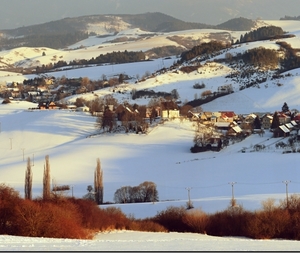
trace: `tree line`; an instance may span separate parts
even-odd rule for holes
[[[286,55],[281,61],[281,72],[285,72],[285,71],[293,69],[298,68],[300,67],[300,57],[298,56],[299,50],[300,49],[295,49],[291,47],[291,45],[286,42],[281,42],[279,41],[275,43],[279,45],[280,45],[281,49],[285,51]]]
[[[123,52],[119,52],[121,51],[115,52],[115,51],[111,53],[101,54],[95,58],[93,56],[91,59],[87,60],[85,59],[73,60],[68,63],[66,61],[62,60],[55,62],[57,63],[43,64],[42,66],[38,66],[36,69],[36,73],[41,73],[46,72],[50,70],[67,66],[89,65],[90,64],[102,64],[106,63],[117,64],[124,63],[137,62],[144,61],[145,59],[145,55],[142,51],[138,52],[129,52],[126,50]]]
[[[114,199],[115,203],[130,203],[151,202],[156,202],[159,200],[158,196],[158,192],[154,183],[149,181],[145,181],[137,186],[132,187],[130,186],[124,186],[116,190],[114,194]]]
[[[0,50],[6,50],[11,49],[22,46],[29,47],[47,47],[55,49],[59,49],[64,48],[77,42],[88,38],[88,33],[83,32],[79,31],[73,31],[75,32],[63,33],[54,33],[49,35],[45,34],[35,34],[20,38],[4,38],[4,37],[0,39]]]
[[[180,63],[182,63],[186,61],[188,61],[200,55],[210,55],[226,48],[228,47],[224,44],[224,43],[216,41],[210,41],[212,42],[204,43],[194,47],[190,50],[183,52],[180,57]]]
[[[284,33],[283,29],[281,27],[271,26],[265,26],[257,29],[241,35],[240,38],[240,39],[237,43],[253,42],[254,41],[264,40],[272,38],[283,35]]]

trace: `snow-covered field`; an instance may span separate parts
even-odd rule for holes
[[[3,251],[182,251],[269,251],[298,251],[300,246],[300,241],[278,240],[254,240],[246,238],[228,237],[217,237],[200,234],[186,233],[155,233],[145,232],[123,231],[112,231],[114,232],[101,233],[92,240],[60,239],[42,238],[18,237],[0,235],[0,250]]]
[[[96,119],[87,113],[61,110],[30,111],[26,109],[37,105],[26,102],[14,101],[10,104],[0,104],[0,169],[1,181],[13,187],[23,195],[25,173],[28,156],[33,161],[33,197],[42,196],[42,181],[45,156],[49,155],[51,177],[56,184],[61,185],[67,184],[72,186],[69,196],[81,197],[87,193],[87,185],[93,185],[94,171],[96,167],[96,158],[100,159],[104,175],[104,201],[113,202],[114,191],[123,186],[135,186],[145,181],[153,181],[157,186],[160,201],[155,203],[131,204],[116,205],[126,214],[139,218],[151,217],[169,206],[185,206],[188,199],[188,188],[194,207],[209,213],[226,209],[232,196],[232,184],[234,181],[234,195],[238,204],[249,210],[261,209],[261,201],[273,198],[277,203],[286,197],[286,189],[285,180],[290,180],[288,187],[289,194],[297,194],[300,190],[299,174],[297,165],[299,153],[284,154],[273,145],[260,152],[251,152],[254,145],[259,143],[270,144],[275,141],[267,130],[264,136],[253,135],[244,140],[218,152],[209,152],[192,154],[189,148],[193,145],[194,129],[193,122],[174,120],[154,127],[147,135],[125,134],[104,134],[86,138],[96,132],[95,125]],[[15,237],[4,235],[0,235],[0,250],[170,250],[299,250],[300,242],[281,240],[250,240],[246,238],[220,238],[196,234],[165,233],[161,234],[126,231],[116,231],[97,235],[92,241],[39,238]],[[269,80],[259,88],[252,88],[237,92],[209,103],[202,106],[204,111],[234,111],[238,113],[262,112],[280,110],[285,101],[291,109],[300,109],[299,88],[299,68],[289,72],[293,75],[280,80],[284,86],[278,87],[274,81]],[[208,67],[202,70],[206,73],[179,74],[169,73],[139,84],[129,83],[128,87],[145,88],[168,91],[177,89],[181,100],[193,100],[196,90],[192,88],[194,83],[203,81],[213,90],[227,81],[224,77],[228,72],[217,67],[215,72]],[[147,71],[151,72],[173,63],[174,59],[168,60],[159,59],[151,62],[94,67],[50,73],[57,77],[64,75],[68,77],[86,76],[92,79],[101,78],[102,73],[108,75],[125,72],[133,76],[137,74],[141,75]],[[0,82],[19,81],[33,77],[3,73]],[[131,104],[130,94],[115,94],[119,101],[128,100]],[[111,93],[109,89],[94,92],[100,96]],[[290,29],[297,31],[296,26],[284,24]],[[300,47],[300,43],[293,39],[294,47]],[[245,153],[240,152],[242,148],[247,148]],[[136,101],[136,103],[148,103],[146,101]],[[95,95],[85,94],[87,98]]]

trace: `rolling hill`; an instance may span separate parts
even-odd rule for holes
[[[50,47],[54,49],[61,49],[69,46],[92,35],[99,36],[105,36],[119,33],[125,30],[132,29],[139,29],[146,33],[165,33],[196,29],[215,29],[239,31],[250,30],[255,27],[257,22],[243,18],[236,18],[216,26],[204,24],[187,22],[180,20],[159,12],[149,13],[131,15],[98,15],[84,16],[72,18],[66,18],[41,24],[0,31],[0,48],[5,50],[23,46],[28,47]]]
[[[169,121],[161,125],[153,126],[147,135],[107,133],[86,138],[97,132],[95,125],[96,118],[87,113],[60,110],[30,111],[26,109],[37,105],[24,101],[13,101],[11,104],[0,104],[1,141],[0,170],[2,181],[23,192],[26,158],[34,159],[33,180],[34,196],[40,196],[42,187],[42,175],[45,156],[49,154],[52,178],[59,184],[71,184],[73,191],[68,193],[80,197],[85,194],[87,185],[92,184],[96,160],[99,156],[104,172],[104,201],[112,203],[115,190],[123,185],[137,185],[147,180],[156,182],[161,201],[155,204],[127,205],[119,205],[128,214],[132,213],[138,218],[152,215],[170,205],[184,205],[187,200],[186,186],[192,188],[191,196],[195,206],[209,212],[227,208],[231,195],[230,182],[236,182],[236,197],[239,203],[250,209],[260,208],[260,201],[273,196],[277,201],[285,197],[283,180],[291,179],[290,194],[299,192],[297,179],[298,175],[296,163],[298,154],[282,154],[282,149],[276,149],[274,145],[262,152],[251,152],[255,144],[269,141],[273,134],[268,133],[263,137],[254,135],[219,152],[209,152],[198,154],[192,154],[189,148],[193,145],[194,127],[192,122]],[[45,74],[59,79],[63,77],[74,78],[87,76],[92,80],[100,79],[103,74],[110,77],[125,73],[132,77],[127,83],[120,85],[115,89],[109,87],[84,94],[68,97],[65,102],[74,102],[78,96],[90,100],[110,94],[120,102],[147,104],[150,100],[147,96],[133,100],[130,92],[134,89],[141,90],[145,89],[170,92],[174,89],[178,91],[181,101],[191,101],[202,92],[193,88],[194,83],[205,83],[207,90],[216,91],[220,85],[232,84],[234,93],[201,105],[203,111],[234,111],[239,114],[280,110],[285,101],[291,109],[299,109],[299,69],[294,69],[284,73],[280,80],[272,80],[271,72],[266,71],[266,81],[244,89],[239,88],[260,75],[257,70],[251,77],[227,78],[231,72],[241,70],[240,66],[220,61],[228,53],[236,55],[250,49],[262,47],[272,49],[279,49],[275,40],[265,40],[237,45],[206,60],[202,60],[198,69],[189,73],[169,69],[179,58],[175,56],[137,63],[94,66],[58,70]],[[55,54],[57,59],[72,60],[92,57],[96,54],[120,50],[145,50],[166,41],[170,34],[178,36],[193,36],[210,41],[207,35],[213,31],[199,29],[153,36],[147,39],[124,43],[112,43],[103,38],[92,37],[72,46],[69,50],[57,50],[46,48],[18,48],[1,52],[1,61],[7,65],[30,67],[51,62]],[[298,21],[264,21],[264,23],[279,26],[296,37],[283,39],[294,48],[300,48]],[[38,75],[26,75],[5,71],[0,71],[0,83],[22,82],[26,79],[34,78]],[[147,71],[154,73],[164,67],[169,70],[137,83],[136,75],[143,76]],[[121,32],[123,36],[137,36],[141,30],[129,30]],[[231,32],[236,38],[241,33]],[[76,49],[81,43],[85,48]],[[239,152],[244,148],[250,152]],[[47,54],[42,56],[43,50]]]

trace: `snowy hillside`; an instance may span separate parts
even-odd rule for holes
[[[181,47],[186,49],[182,42],[184,40],[194,41],[198,43],[208,42],[213,39],[221,40],[226,42],[235,41],[240,38],[240,35],[248,31],[237,32],[233,31],[210,29],[198,29],[181,31],[164,33],[157,33],[145,31],[137,28],[131,30],[129,25],[119,26],[119,33],[107,33],[107,30],[103,31],[103,23],[97,24],[91,24],[89,28],[89,32],[94,32],[102,35],[91,36],[87,39],[79,42],[64,49],[58,50],[43,47],[41,48],[17,48],[0,52],[0,68],[6,68],[11,66],[18,67],[30,67],[46,65],[50,63],[54,63],[61,60],[68,62],[78,59],[90,59],[99,55],[115,51],[146,51],[156,47],[171,46]],[[257,21],[257,28],[262,26],[271,25],[282,27],[285,31],[295,33],[299,32],[297,25],[298,21]],[[174,38],[181,38],[179,40]]]
[[[126,185],[137,185],[147,180],[156,182],[161,200],[180,200],[179,204],[185,204],[187,197],[186,187],[193,187],[191,194],[194,201],[206,211],[220,210],[227,206],[230,198],[230,186],[228,182],[237,181],[237,196],[247,208],[259,208],[261,200],[271,196],[278,198],[284,197],[284,186],[281,180],[298,178],[295,166],[285,166],[295,160],[298,154],[282,155],[282,151],[271,148],[265,152],[244,154],[239,152],[243,147],[250,148],[254,145],[270,138],[270,132],[263,137],[251,136],[243,142],[223,150],[219,153],[209,152],[202,154],[192,154],[189,149],[193,144],[194,128],[191,122],[170,122],[156,127],[147,135],[125,134],[127,135],[106,134],[90,138],[86,137],[96,132],[95,125],[96,119],[89,114],[65,110],[49,111],[27,111],[36,104],[15,101],[10,104],[0,104],[1,177],[3,181],[23,192],[24,176],[27,156],[34,159],[34,193],[36,197],[41,194],[43,169],[45,156],[49,154],[52,177],[60,184],[69,184],[73,186],[74,196],[81,197],[86,193],[86,186],[93,183],[93,174],[96,164],[96,159],[100,158],[104,174],[105,189],[104,200],[112,203],[114,192],[120,187]],[[207,63],[199,70],[189,74],[168,72],[136,84],[134,76],[141,76],[147,71],[153,73],[157,70],[172,65],[176,57],[161,59],[139,63],[99,66],[59,71],[51,73],[54,77],[88,77],[93,80],[101,79],[101,75],[112,76],[125,73],[134,78],[127,84],[119,87],[123,92],[114,92],[109,88],[68,98],[70,103],[78,97],[90,99],[112,93],[120,102],[124,101],[140,104],[148,104],[148,99],[131,100],[130,91],[134,88],[169,92],[176,88],[182,101],[193,100],[198,91],[191,87],[197,82],[203,82],[213,91],[229,81],[224,77],[231,72],[230,66],[221,65],[217,63]],[[299,109],[299,78],[298,69],[296,69],[279,81],[284,85],[279,87],[276,81],[269,80],[258,87],[249,88],[239,91],[239,83],[233,83],[234,93],[202,105],[203,111],[215,111],[226,110],[238,113],[265,112],[279,110],[285,101],[293,109]],[[173,202],[163,202],[146,208],[150,213],[132,210],[130,205],[121,205],[127,213],[135,212],[137,218],[155,214],[157,208],[161,209]],[[20,82],[35,75],[25,76],[8,72],[1,72],[0,83]],[[232,53],[242,51],[254,46],[274,47],[274,43],[269,41],[249,43],[232,49]],[[25,59],[36,51],[24,48],[17,53],[10,52],[11,62],[20,62],[20,55],[26,54]],[[297,34],[298,28],[293,21],[277,21],[276,25],[282,24],[283,29]],[[71,55],[87,55],[96,46],[87,48],[60,52]],[[299,37],[288,39],[294,48],[300,48]],[[291,185],[291,192],[298,192],[297,183]],[[46,53],[45,62],[53,57]],[[247,183],[254,185],[250,190]]]
[[[0,168],[1,182],[15,188],[23,197],[25,172],[28,156],[31,160],[33,175],[33,197],[41,196],[45,156],[49,155],[51,178],[58,185],[70,184],[71,190],[66,194],[80,198],[87,193],[87,185],[93,185],[96,158],[100,159],[103,172],[104,192],[104,202],[113,202],[115,190],[123,186],[135,186],[145,181],[153,181],[157,186],[160,201],[153,203],[127,204],[114,204],[126,214],[139,218],[151,217],[169,206],[185,206],[188,200],[188,188],[193,206],[207,212],[214,212],[226,209],[231,201],[234,182],[234,195],[238,204],[249,210],[261,209],[261,202],[271,197],[278,203],[286,198],[286,187],[285,180],[290,180],[288,187],[288,194],[298,194],[300,190],[299,170],[296,165],[298,160],[299,153],[282,154],[285,149],[276,148],[275,143],[286,139],[274,139],[271,132],[267,131],[264,136],[253,135],[218,152],[190,153],[196,126],[190,121],[171,120],[151,128],[148,134],[127,134],[109,133],[94,135],[98,131],[95,127],[96,119],[88,113],[65,110],[40,110],[30,111],[36,104],[23,101],[13,101],[9,104],[2,104],[0,99]],[[233,93],[201,106],[204,111],[234,111],[238,114],[256,112],[273,112],[280,109],[285,101],[290,108],[300,110],[299,87],[300,80],[299,69],[289,71],[280,81],[283,85],[279,86],[277,81],[269,79],[255,87],[239,90],[240,83],[225,77],[232,72],[231,66],[214,62],[207,62],[197,71],[188,73],[170,71],[141,82],[135,83],[137,75],[142,76],[148,71],[152,73],[164,67],[169,68],[178,58],[174,56],[169,59],[159,59],[138,63],[98,66],[57,71],[48,74],[57,78],[64,76],[69,78],[88,77],[93,80],[100,79],[103,74],[109,77],[125,73],[133,78],[127,83],[118,87],[122,92],[118,93],[109,88],[71,97],[65,100],[72,103],[79,97],[90,99],[112,93],[120,102],[125,101],[131,103],[148,104],[149,98],[132,100],[130,93],[132,89],[149,89],[169,92],[176,88],[182,101],[188,101],[200,96],[201,90],[192,89],[196,82],[204,82],[207,88],[214,91],[221,85],[231,83],[234,89]],[[89,58],[102,53],[117,50],[145,50],[156,45],[164,45],[170,43],[167,38],[170,34],[152,36],[148,39],[116,44],[103,41],[99,45],[96,37],[73,46],[76,48],[82,44],[85,48],[70,50],[61,50],[20,48],[5,52],[0,52],[1,63],[22,66],[28,66],[35,63],[46,64],[56,59],[70,60],[84,57]],[[250,241],[242,239],[223,238],[229,250],[254,249],[268,249],[265,243],[272,242],[272,246],[279,241]],[[203,240],[207,242],[204,235],[199,239],[192,236],[185,239],[190,246],[178,246],[177,250],[186,249],[222,250],[224,246],[217,247],[219,241],[210,236],[208,243],[203,248]],[[286,40],[295,48],[300,48],[299,25],[293,21],[264,21],[279,26],[297,36]],[[0,76],[0,84],[19,82],[37,76],[1,71]],[[247,43],[230,50],[232,54],[244,51],[253,47],[276,48],[275,42],[269,41]],[[48,240],[37,241],[23,239],[18,247],[38,245],[39,250],[50,244]],[[124,242],[116,232],[109,235],[102,235],[106,243],[114,241],[124,250]],[[175,236],[171,238],[160,239],[158,250],[170,249],[170,244],[174,245]],[[0,236],[1,245],[6,243],[6,249],[11,250],[15,242],[13,237]],[[77,251],[83,245],[92,251],[99,240],[90,244],[79,240],[72,244],[78,246]],[[69,247],[70,241],[55,241],[58,249],[63,250]],[[197,30],[183,36],[197,36],[202,40],[206,35]],[[258,152],[252,147],[256,144],[265,144],[267,148]],[[126,36],[135,36],[142,31],[132,30],[127,32]],[[290,243],[280,241],[280,246],[292,247]],[[248,244],[247,248],[241,247],[241,239],[244,246]],[[43,51],[47,52],[45,56],[41,56]],[[157,242],[157,237],[150,242]],[[281,249],[277,246],[270,249]],[[231,36],[239,37],[238,33]]]

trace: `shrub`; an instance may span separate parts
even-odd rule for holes
[[[183,232],[187,232],[189,231],[189,227],[188,226],[184,221],[186,215],[186,211],[185,207],[177,207],[171,206],[167,208],[167,209],[160,212],[153,218],[153,221],[158,223],[164,227],[169,231]]]
[[[211,235],[220,236],[248,236],[248,227],[253,217],[253,214],[242,209],[242,207],[230,207],[224,211],[213,214],[209,216],[209,221],[207,227],[207,233]]]
[[[138,231],[155,232],[167,232],[167,229],[163,226],[155,222],[150,219],[146,219],[142,220],[131,220],[130,225],[127,229],[130,230]]]
[[[248,232],[250,237],[258,239],[284,238],[288,230],[289,222],[290,218],[287,210],[283,210],[278,208],[272,211],[260,211],[256,212],[250,224],[249,223]]]
[[[32,201],[28,200],[23,201],[21,205],[18,208],[18,218],[16,222],[18,229],[16,235],[58,238],[74,238],[85,239],[89,237],[88,232],[82,225],[80,213],[75,205],[67,199],[61,198],[62,199],[39,200]]]
[[[18,214],[19,214],[17,220],[16,220],[18,228],[18,234],[16,235],[23,236],[36,237],[40,236],[40,231],[45,228],[42,228],[45,226],[42,215],[42,208],[40,204],[27,199],[23,201],[22,205],[19,206],[17,210]]]
[[[105,213],[94,201],[86,199],[79,199],[71,198],[72,202],[76,205],[81,215],[81,218],[82,226],[88,229],[95,231],[102,231],[110,228],[115,223],[112,220],[107,218]]]
[[[110,221],[110,225],[112,229],[125,229],[129,227],[130,220],[126,217],[126,215],[122,212],[120,208],[112,207],[107,207],[106,209],[102,209],[104,216],[103,218],[108,219],[106,220]]]
[[[183,218],[183,222],[190,228],[189,230],[190,232],[201,233],[206,233],[206,229],[208,222],[208,215],[201,210],[197,209],[193,209],[189,211],[188,211],[186,215]]]
[[[184,66],[180,68],[180,72],[181,71],[185,73],[190,73],[196,70],[198,70],[199,66]]]
[[[16,234],[16,233],[18,229],[16,225],[15,221],[17,218],[17,207],[20,205],[21,199],[19,196],[19,193],[12,188],[4,184],[0,184],[0,234],[8,234],[12,235]]]

